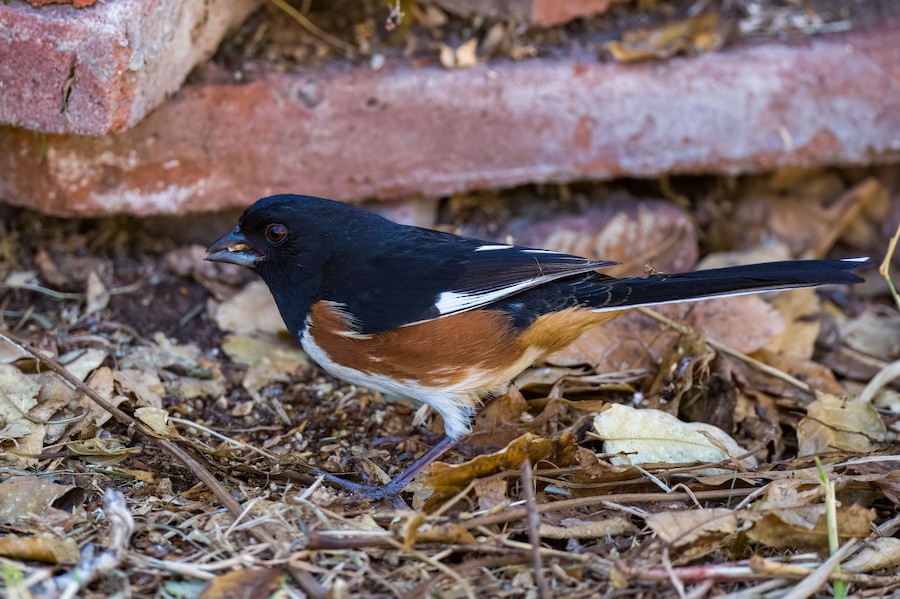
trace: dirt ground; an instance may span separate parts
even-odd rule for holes
[[[524,188],[441,200],[439,227],[488,239],[515,241],[623,261],[619,274],[796,257],[872,255],[863,285],[710,302],[620,317],[522,375],[514,392],[482,409],[472,436],[419,479],[402,496],[407,507],[364,501],[331,488],[307,472],[312,468],[377,480],[396,473],[440,438],[440,420],[417,406],[347,385],[319,372],[283,331],[270,299],[252,273],[202,261],[204,247],[233,224],[236,214],[183,220],[55,220],[10,207],[0,211],[1,332],[38,347],[121,412],[113,417],[31,356],[7,342],[0,344],[0,557],[9,597],[76,596],[191,597],[336,596],[693,596],[779,592],[798,584],[814,585],[810,592],[880,596],[900,587],[897,574],[900,482],[895,442],[900,395],[890,379],[864,389],[879,373],[898,374],[900,317],[887,284],[877,271],[900,216],[900,169],[889,166],[869,169],[794,171],[735,179],[709,177]],[[623,456],[674,448],[679,456],[630,464]],[[841,573],[823,562],[832,553],[845,563]],[[702,451],[689,435],[712,440]],[[649,436],[626,429],[635,421]]]

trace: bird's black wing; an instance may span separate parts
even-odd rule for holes
[[[539,249],[468,239],[431,230],[405,227],[364,252],[357,252],[355,259],[346,255],[333,262],[341,267],[331,273],[328,299],[344,305],[360,334],[369,334],[418,323],[486,306],[522,292],[554,281],[618,264],[610,261],[598,261]]]

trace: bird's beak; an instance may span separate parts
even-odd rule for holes
[[[236,227],[209,246],[205,260],[229,263],[247,267],[252,267],[263,258],[262,254],[254,250],[238,227]]]

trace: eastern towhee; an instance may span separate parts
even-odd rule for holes
[[[271,290],[285,324],[311,358],[333,376],[370,389],[416,399],[433,407],[443,418],[446,437],[384,487],[356,484],[328,475],[328,480],[373,499],[396,496],[420,471],[468,434],[474,413],[484,399],[504,393],[512,380],[536,361],[574,341],[583,332],[635,307],[828,284],[852,284],[863,280],[849,271],[865,264],[865,259],[783,261],[674,274],[618,279],[597,271],[619,263],[593,260],[546,250],[468,239],[448,233],[397,224],[348,204],[308,196],[278,195],[259,200],[244,212],[237,226],[209,247],[207,259],[250,267],[258,273]]]

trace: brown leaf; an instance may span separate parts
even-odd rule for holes
[[[841,565],[842,568],[852,572],[871,572],[888,568],[894,569],[900,566],[900,539],[892,537],[878,537],[867,541],[857,554]]]
[[[621,516],[615,516],[611,518],[596,520],[583,520],[576,518],[568,518],[561,520],[560,525],[540,524],[539,533],[541,537],[558,540],[579,539],[602,539],[613,536],[621,536],[637,532],[637,528],[627,519]]]
[[[518,469],[527,457],[533,465],[545,461],[560,466],[567,466],[576,462],[575,436],[566,431],[559,439],[552,440],[540,438],[528,432],[513,441],[502,450],[493,454],[479,456],[463,464],[453,465],[437,462],[432,465],[432,474],[423,486],[444,492],[448,489],[462,490],[472,479],[485,477],[498,472]]]
[[[732,510],[721,508],[710,508],[661,512],[647,517],[646,522],[660,538],[678,550],[676,563],[685,563],[701,557],[719,549],[732,539],[737,532],[739,520],[737,516]]]
[[[12,559],[27,561],[35,561],[53,564],[73,564],[78,562],[80,555],[76,541],[71,537],[60,538],[48,533],[30,537],[19,536],[14,533],[10,533],[0,537],[0,556]]]
[[[254,281],[233,297],[221,303],[215,308],[213,316],[219,328],[224,331],[239,333],[249,333],[260,332],[277,335],[285,329],[284,324],[273,298],[266,285],[260,281]]]
[[[244,568],[219,576],[208,582],[199,595],[199,599],[227,599],[245,597],[267,597],[273,594],[281,583],[282,571],[278,569],[254,567],[256,568]]]
[[[0,523],[18,525],[41,520],[47,520],[50,514],[56,514],[55,518],[63,517],[67,518],[71,515],[55,506],[80,506],[84,499],[84,492],[81,488],[69,485],[62,485],[34,476],[10,477],[0,484]]]
[[[654,29],[643,29],[624,32],[620,42],[608,42],[606,48],[618,62],[625,62],[652,59],[665,59],[681,53],[696,53],[714,51],[722,47],[728,39],[728,27],[721,25],[718,14],[710,12],[701,14],[687,19],[671,22]]]
[[[851,348],[864,354],[888,361],[893,361],[900,356],[900,315],[892,314],[883,315],[872,312],[868,312],[851,321],[845,328],[843,332],[845,343]]]
[[[798,456],[814,455],[826,451],[870,452],[878,448],[886,439],[886,427],[879,413],[867,402],[860,401],[856,398],[841,398],[828,394],[821,394],[807,409],[807,416],[800,421],[797,430],[799,447]]]
[[[507,491],[507,481],[503,478],[492,478],[488,479],[480,479],[474,482],[474,490],[479,503],[479,510],[487,511],[509,503],[506,495]]]
[[[823,551],[828,548],[828,532],[824,505],[797,507],[793,510],[780,510],[776,513],[761,515],[754,515],[755,522],[747,532],[748,538],[771,547],[785,547]],[[837,509],[838,535],[841,543],[853,538],[866,538],[869,534],[871,524],[875,517],[875,511],[855,504],[849,507]],[[786,521],[785,516],[789,514],[797,516]],[[809,524],[810,516],[817,516],[813,523]]]

